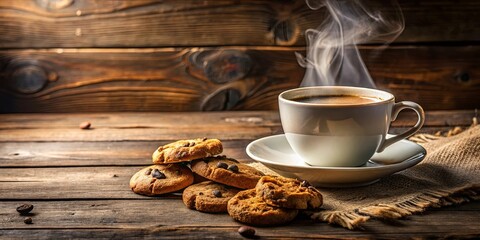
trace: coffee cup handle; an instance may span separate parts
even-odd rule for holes
[[[423,110],[421,106],[415,102],[407,101],[402,101],[397,103],[393,107],[391,121],[395,121],[400,111],[406,109],[410,109],[414,110],[417,114],[418,119],[416,123],[413,127],[406,131],[402,133],[389,138],[386,138],[376,151],[381,152],[387,147],[398,141],[409,137],[415,133],[423,126],[425,119],[425,115]]]

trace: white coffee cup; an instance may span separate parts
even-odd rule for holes
[[[411,136],[421,128],[425,118],[423,109],[416,103],[408,101],[395,102],[394,95],[380,90],[356,87],[338,86],[319,86],[317,87],[307,87],[288,90],[280,94],[278,98],[282,126],[289,144],[295,152],[309,165],[327,167],[351,167],[362,166],[372,157],[375,152],[380,152],[393,143]],[[415,125],[403,133],[387,138],[390,123],[395,120],[399,112],[404,109],[411,109],[417,113],[418,119]]]

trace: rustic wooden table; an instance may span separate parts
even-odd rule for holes
[[[241,238],[236,231],[240,225],[225,214],[207,214],[186,209],[179,194],[152,198],[134,194],[129,188],[128,183],[131,175],[144,166],[151,164],[151,155],[157,146],[177,139],[199,137],[215,137],[224,141],[224,154],[245,161],[251,161],[245,153],[245,147],[251,141],[260,137],[282,132],[277,112],[254,112],[168,113],[110,113],[88,114],[0,114],[0,238],[12,239],[112,238],[117,239],[132,238],[147,239],[160,237],[175,238]],[[263,238],[332,238],[336,239],[357,237],[368,238],[408,238],[455,237],[469,238],[480,237],[480,201],[462,205],[430,210],[420,215],[411,216],[406,219],[392,222],[370,221],[364,225],[364,230],[352,231],[322,223],[314,223],[303,217],[286,226],[257,229],[257,235]],[[427,121],[423,131],[430,132],[449,129],[453,126],[466,126],[470,124],[475,111],[427,112]],[[15,208],[22,203],[32,203],[35,207],[31,214],[34,224],[24,224],[24,218],[16,212]],[[413,121],[413,115],[405,114],[394,125],[393,131],[399,131]],[[77,126],[84,121],[91,121],[92,130],[82,130]]]

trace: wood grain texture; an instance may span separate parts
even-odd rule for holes
[[[184,46],[239,45],[304,45],[305,41],[303,36],[305,29],[319,27],[325,16],[325,10],[313,11],[308,8],[303,0],[289,1],[250,1],[246,0],[236,1],[231,0],[213,1],[177,1],[173,0],[161,1],[150,0],[122,1],[65,0],[61,1],[36,0],[22,1],[7,0],[0,2],[0,48],[95,47],[139,47]],[[406,21],[406,29],[397,42],[478,41],[480,37],[479,17],[477,13],[480,9],[480,4],[475,0],[449,1],[408,0],[400,2]],[[371,0],[367,4],[387,14],[392,11],[392,7],[377,6],[380,2]]]
[[[150,198],[139,200],[87,200],[65,201],[28,201],[36,206],[32,212],[33,225],[27,225],[23,223],[23,218],[14,209],[24,201],[0,201],[0,222],[2,226],[0,234],[9,239],[24,238],[45,239],[83,238],[108,239],[148,239],[169,238],[182,239],[201,238],[244,239],[239,236],[236,229],[241,225],[226,214],[207,214],[187,209],[179,198],[167,199]],[[256,228],[257,235],[263,239],[294,239],[299,237],[308,238],[348,239],[357,238],[378,238],[387,239],[423,238],[427,236],[431,238],[445,237],[456,238],[480,236],[478,230],[480,226],[480,202],[473,202],[468,204],[444,208],[440,210],[432,209],[427,213],[420,216],[416,215],[392,222],[370,221],[364,224],[364,231],[352,231],[322,223],[315,223],[303,216],[299,216],[295,221],[286,226],[263,228]]]
[[[81,166],[138,166],[151,164],[151,155],[158,146],[166,144],[183,137],[194,138],[199,137],[193,132],[187,136],[176,133],[167,136],[160,130],[172,128],[181,131],[185,130],[180,126],[190,126],[210,129],[230,127],[236,131],[240,125],[249,132],[255,132],[268,127],[278,133],[282,132],[278,112],[257,111],[259,112],[223,112],[201,113],[136,113],[96,114],[49,114],[45,115],[27,114],[4,115],[0,120],[0,136],[7,136],[0,139],[0,167],[26,167]],[[431,111],[426,113],[426,122],[421,132],[434,133],[439,130],[446,132],[454,126],[459,126],[466,128],[472,123],[472,119],[475,115],[475,111]],[[245,151],[246,146],[254,139],[249,138],[242,140],[229,140],[221,138],[224,148],[223,154],[241,161],[251,161]],[[398,133],[404,131],[406,126],[412,126],[415,122],[415,113],[402,113],[392,125],[391,133]],[[99,138],[99,134],[91,134],[97,129],[104,128],[121,133]],[[78,130],[78,121],[89,120],[94,126],[92,130]],[[134,140],[139,131],[143,134],[152,130],[161,134],[145,136],[143,140]],[[218,137],[220,131],[207,136]],[[68,132],[67,137],[58,132]]]
[[[215,112],[140,112],[90,113],[51,113],[43,114],[39,113],[31,114],[2,114],[0,120],[0,129],[40,129],[44,128],[51,129],[59,128],[66,129],[77,129],[81,122],[88,121],[92,123],[91,129],[100,128],[129,129],[127,128],[167,128],[187,126],[194,127],[231,126],[232,127],[276,127],[280,126],[280,120],[278,111],[219,111]],[[426,119],[424,125],[426,127],[436,127],[467,126],[472,123],[472,118],[479,115],[478,111],[474,110],[450,110],[446,111],[425,111]],[[415,112],[402,112],[391,125],[396,127],[409,126],[416,122]]]
[[[253,111],[249,112],[175,113],[156,113],[142,114],[132,113],[68,114],[13,114],[3,115],[0,119],[0,142],[6,143],[13,142],[28,142],[37,141],[46,142],[93,141],[97,142],[108,141],[112,142],[131,141],[174,141],[180,139],[186,139],[202,137],[209,137],[214,138],[220,136],[222,141],[231,140],[252,140],[265,136],[283,133],[279,118],[278,112]],[[427,121],[424,131],[434,132],[440,130],[447,130],[454,126],[469,126],[476,111],[447,111],[427,114]],[[393,124],[396,128],[391,132],[403,131],[405,127],[413,125],[415,119],[413,114],[402,114]],[[92,121],[92,130],[82,130],[77,126],[81,121]],[[427,127],[430,123],[432,127]]]
[[[51,113],[43,114],[39,113],[31,114],[2,114],[0,118],[0,129],[40,129],[44,128],[51,129],[59,128],[66,129],[77,129],[81,122],[88,121],[92,123],[91,129],[100,128],[129,129],[127,128],[166,128],[187,126],[194,127],[231,126],[232,127],[276,127],[280,126],[280,121],[278,111],[219,111],[215,112],[163,112],[159,113],[155,112],[87,113]],[[424,125],[426,127],[436,127],[467,126],[472,123],[472,118],[479,115],[478,111],[474,110],[450,110],[446,111],[425,111],[426,119]],[[409,126],[416,122],[415,113],[406,111],[401,113],[391,125],[396,127]]]
[[[303,72],[294,62],[293,52],[287,53],[288,49],[257,51],[244,48],[235,49],[236,52],[246,52],[250,58],[255,59],[255,67],[249,70],[248,76],[239,80],[231,78],[224,83],[216,83],[216,80],[208,79],[204,66],[218,51],[214,49],[195,49],[149,49],[137,50],[110,49],[70,50],[60,54],[50,50],[26,51],[8,51],[0,53],[2,65],[6,68],[4,72],[5,77],[2,83],[3,89],[1,97],[2,109],[7,111],[12,110],[42,112],[57,111],[72,112],[93,111],[182,111],[221,110],[239,108],[239,103],[262,88],[275,84],[271,89],[276,92],[284,88],[288,81],[301,79]],[[40,91],[32,94],[23,94],[15,88],[16,84],[10,74],[26,65],[41,66],[47,74],[57,76]],[[227,73],[239,74],[235,68],[230,69],[227,61]]]
[[[144,167],[143,166],[115,167],[104,167],[96,166],[94,167],[68,167],[64,168],[60,167],[42,168],[0,168],[0,182],[2,185],[0,192],[1,199],[17,199],[22,200],[45,199],[141,199],[145,197],[131,192],[129,185],[129,181],[132,175]],[[16,190],[21,189],[21,191]]]
[[[0,167],[41,167],[64,166],[129,166],[152,165],[152,153],[160,146],[171,142],[163,140],[161,141],[96,142],[10,142],[0,143]],[[250,159],[246,154],[245,149],[247,145],[252,140],[246,140],[226,141],[222,141],[224,149],[223,154],[241,161],[249,161]]]
[[[262,127],[279,126],[280,122],[278,112],[276,111],[234,111],[222,112],[218,111],[216,112],[165,112],[159,113],[155,112],[89,113],[55,113],[43,114],[39,113],[31,114],[2,114],[0,120],[0,129],[25,129],[46,128],[53,129],[57,128],[68,129],[78,129],[81,122],[86,121],[91,122],[91,129],[104,128],[123,129],[136,128],[140,129],[145,128],[163,128],[165,129],[175,127],[195,127],[199,128],[216,126],[235,127]],[[431,115],[438,115],[438,118],[450,114],[454,114],[458,122],[464,122],[465,118],[474,114],[474,111],[463,110],[465,111],[446,111],[432,112]],[[410,121],[406,118],[405,121]]]
[[[114,111],[175,111],[256,110],[277,109],[277,96],[281,91],[299,86],[305,70],[299,66],[295,58],[294,52],[302,52],[304,48],[268,47],[224,47],[219,48],[155,49],[82,49],[18,50],[0,51],[0,67],[1,71],[0,88],[0,112],[91,112]],[[463,109],[480,108],[480,46],[435,46],[429,47],[399,46],[386,48],[382,53],[371,47],[361,47],[361,53],[378,88],[392,92],[400,100],[410,100],[418,102],[427,110],[442,109]]]

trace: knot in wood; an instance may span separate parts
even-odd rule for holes
[[[458,73],[455,77],[456,81],[462,83],[468,83],[470,80],[471,79],[469,73],[467,72],[462,72]]]
[[[249,55],[241,51],[233,50],[227,50],[223,51],[219,51],[212,54],[204,58],[204,72],[207,78],[211,81],[217,83],[225,83],[230,82],[244,78],[248,74],[250,70],[252,65],[252,61]]]
[[[297,25],[293,20],[289,19],[284,19],[286,20],[280,20],[272,21],[270,29],[274,42],[278,45],[293,45],[297,40],[299,34],[299,30]]]
[[[216,111],[229,110],[236,106],[241,99],[242,98],[241,93],[239,90],[231,88],[226,88],[228,89],[223,89],[219,91],[215,92],[207,97],[203,103],[201,107],[202,111]]]
[[[26,94],[30,94],[35,93],[41,90],[46,84],[48,80],[48,76],[45,70],[39,66],[33,65],[24,65],[13,69],[8,80],[8,84],[12,90],[21,93]]]

